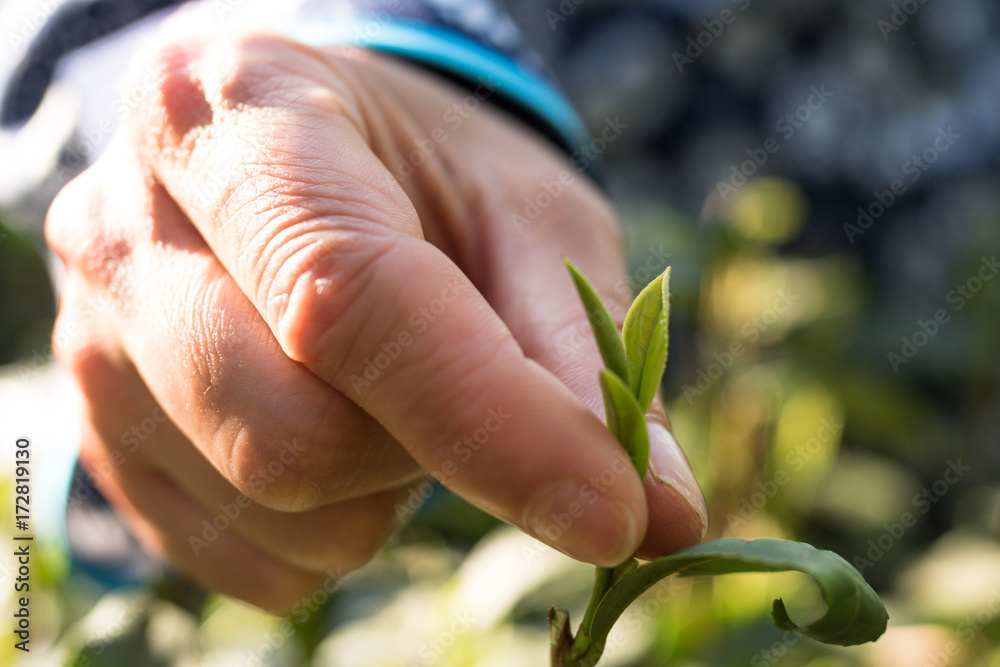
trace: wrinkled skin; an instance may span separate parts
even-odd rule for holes
[[[188,39],[157,49],[153,65],[161,75],[147,106],[135,112],[99,161],[65,188],[51,207],[46,226],[47,240],[67,266],[55,336],[57,360],[75,377],[85,401],[82,460],[143,545],[207,586],[273,611],[286,610],[337,570],[354,569],[370,559],[397,522],[396,506],[428,472],[476,505],[576,558],[610,567],[636,551],[649,558],[694,543],[704,535],[704,502],[658,406],[650,416],[652,471],[641,481],[602,422],[597,373],[602,364],[561,257],[568,256],[590,277],[620,320],[629,302],[617,224],[608,204],[559,152],[529,128],[482,103],[466,116],[444,115],[471,95],[418,68],[360,50],[317,50],[269,35]],[[564,170],[564,188],[530,225],[513,224],[516,215]],[[227,507],[240,512],[214,540],[201,542],[204,526]],[[412,151],[438,127],[446,134],[429,157]],[[134,428],[154,417],[155,431]]]

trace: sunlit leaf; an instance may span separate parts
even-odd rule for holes
[[[629,385],[643,412],[649,409],[661,381],[668,354],[669,285],[670,267],[643,289],[630,308],[626,316],[623,331],[625,354],[629,372]]]
[[[606,367],[615,373],[624,382],[629,383],[628,367],[621,337],[613,320],[602,300],[593,286],[572,263],[567,257],[563,259],[570,272],[584,306],[598,345],[601,355]]]
[[[604,402],[608,427],[623,446],[630,457],[641,479],[645,477],[649,456],[649,439],[643,411],[629,389],[619,377],[607,369],[600,371],[600,381]]]
[[[750,572],[800,571],[816,579],[827,606],[826,612],[817,620],[796,623],[790,619],[781,600],[776,600],[773,609],[774,621],[779,628],[794,631],[821,642],[845,646],[855,645],[875,640],[885,632],[888,615],[879,598],[857,571],[839,555],[801,543],[767,539],[749,541],[727,538],[702,543],[657,559],[622,577],[603,598],[594,615],[590,633],[595,649],[599,652],[614,624],[629,605],[645,591],[667,576],[678,573],[685,577]]]

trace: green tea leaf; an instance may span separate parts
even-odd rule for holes
[[[629,371],[629,386],[644,412],[649,409],[661,381],[668,354],[669,286],[670,266],[666,271],[646,286],[635,300],[627,313],[623,330],[625,353]]]
[[[626,385],[618,376],[607,369],[602,369],[599,377],[605,408],[608,427],[623,446],[630,457],[641,479],[645,477],[648,466],[649,452],[648,430],[644,418],[644,412]]]
[[[821,642],[845,646],[874,641],[886,631],[888,615],[881,601],[856,569],[839,555],[801,543],[767,539],[749,541],[733,538],[726,538],[702,543],[657,559],[622,577],[603,598],[595,613],[591,627],[591,656],[595,651],[599,655],[615,622],[630,604],[643,592],[667,576],[676,573],[686,576],[718,575],[731,573],[795,571],[802,572],[816,579],[828,609],[820,618],[804,624],[792,623],[781,600],[775,600],[772,617],[779,628],[794,631]]]
[[[595,336],[605,366],[619,376],[623,382],[629,382],[628,367],[621,337],[611,316],[600,297],[592,285],[572,263],[568,258],[564,258],[564,262],[569,270],[585,308],[587,315]]]

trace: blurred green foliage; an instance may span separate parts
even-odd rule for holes
[[[32,356],[33,352],[47,347],[55,314],[54,294],[45,263],[36,246],[29,240],[9,229],[0,222],[0,364],[6,364]]]
[[[984,323],[1000,321],[1000,288],[991,283],[896,373],[886,358],[926,315],[880,306],[873,297],[876,278],[851,254],[813,256],[794,250],[794,240],[810,216],[803,193],[789,180],[771,178],[750,182],[727,207],[702,220],[660,204],[623,208],[633,284],[640,287],[657,271],[664,251],[673,267],[671,349],[664,390],[674,429],[706,490],[711,514],[710,536],[796,538],[839,553],[857,566],[880,593],[891,611],[890,630],[878,644],[849,649],[833,649],[774,629],[769,617],[771,599],[781,596],[800,614],[821,603],[809,581],[799,575],[733,575],[709,580],[666,580],[634,604],[613,631],[603,665],[876,667],[905,665],[1000,666],[1000,487],[983,462],[988,443],[996,443],[997,372],[977,370],[981,360],[995,359],[995,337],[976,335]],[[299,623],[269,616],[217,595],[192,613],[161,591],[139,590],[105,594],[64,573],[43,587],[38,604],[59,619],[38,641],[53,665],[544,665],[547,659],[546,609],[553,603],[567,607],[578,622],[590,584],[590,568],[563,557],[439,490],[371,565],[352,576]],[[969,246],[969,264],[955,267],[955,282],[974,273],[979,249]],[[962,336],[963,349],[947,352],[952,336]],[[35,259],[21,243],[0,245]],[[966,360],[956,365],[939,361],[951,354]],[[34,322],[44,321],[46,311],[38,305]]]

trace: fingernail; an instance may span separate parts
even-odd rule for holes
[[[650,441],[649,470],[657,480],[668,486],[688,501],[701,523],[703,538],[707,531],[708,518],[707,507],[704,496],[687,459],[673,435],[661,423],[649,422],[648,427]]]
[[[538,496],[527,508],[525,525],[536,538],[574,558],[606,567],[614,567],[628,558],[639,547],[638,522],[634,512],[621,502],[607,497],[591,485],[566,482],[551,487]]]

